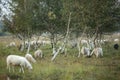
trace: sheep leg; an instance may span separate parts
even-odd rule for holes
[[[12,69],[14,73],[14,66],[12,66]]]
[[[22,68],[22,64],[20,64],[20,69],[19,71],[21,74],[22,70],[24,74],[24,72]]]
[[[10,70],[11,66],[12,65],[8,64],[7,67],[9,70],[9,72],[11,72],[11,68]]]
[[[10,70],[10,66],[9,68],[9,72],[12,72]]]
[[[10,66],[8,64],[7,69],[9,69],[9,73],[10,71]]]
[[[42,55],[43,55],[41,52],[41,57],[42,59]]]
[[[21,69],[24,74],[24,70],[22,66]]]
[[[24,74],[24,70],[22,66],[21,67],[19,71],[20,73],[23,72]]]
[[[79,52],[78,57],[80,57],[80,51],[81,53],[80,49],[79,40],[77,43],[77,47]]]
[[[87,55],[88,56],[90,56],[90,52],[88,50]]]
[[[7,69],[9,69],[9,65],[7,63]],[[9,71],[10,73],[10,70]]]

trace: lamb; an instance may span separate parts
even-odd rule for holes
[[[32,66],[28,60],[24,57],[16,55],[11,55],[7,56],[6,63],[7,61],[7,70],[8,68],[10,73],[10,66],[12,66],[13,67],[13,71],[14,73],[14,66],[20,66],[21,68],[20,69],[20,73],[22,71],[24,74],[24,69],[22,68],[27,67],[29,69],[27,70],[32,70],[33,69]]]
[[[43,55],[42,50],[38,49],[40,50],[35,51],[34,56],[36,58],[41,57],[42,59]]]
[[[96,47],[98,48],[94,48],[90,55],[91,57],[93,54],[94,53],[96,57],[97,58],[103,56],[103,51],[101,47]]]
[[[29,61],[33,63],[37,62],[36,61],[31,54],[27,53],[25,56],[25,58]]]

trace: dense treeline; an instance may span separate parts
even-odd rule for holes
[[[43,32],[49,32],[53,35],[58,34],[65,32],[66,32],[66,28],[69,14],[71,12],[72,14],[70,28],[71,32],[76,32],[76,34],[84,30],[84,29],[86,26],[88,31],[85,32],[92,33],[90,32],[97,33],[101,33],[105,32],[118,30],[120,21],[119,23],[120,6],[118,1],[116,0],[90,0],[92,1],[86,0],[73,0],[66,0],[68,1],[62,0],[33,0],[8,0],[9,3],[11,7],[10,9],[14,14],[12,15],[12,19],[8,19],[5,15],[4,17],[5,29],[13,33],[23,35],[23,33],[25,33],[24,36],[28,36],[28,35],[32,36],[33,34],[37,34]]]

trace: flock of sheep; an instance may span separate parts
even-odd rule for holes
[[[11,66],[13,70],[14,73],[14,67],[16,66],[20,66],[20,71],[18,72],[23,72],[24,74],[24,69],[25,67],[28,68],[29,72],[30,71],[33,69],[31,63],[35,63],[37,61],[33,58],[36,57],[34,58],[38,58],[41,57],[42,59],[42,54],[43,54],[41,50],[40,49],[36,51],[35,50],[34,57],[32,55],[28,53],[24,56],[12,55],[8,55],[6,59],[7,66],[7,70],[8,68],[10,73],[11,71]]]
[[[81,40],[82,48],[81,46],[81,51],[78,56],[79,58],[81,53],[84,57],[85,56],[90,57],[94,54],[97,58],[103,56],[103,51],[101,45],[97,46],[94,45],[93,41]],[[102,42],[97,42],[100,43],[104,43]]]
[[[33,58],[35,58],[41,57],[42,59],[43,55],[42,50],[38,49],[40,50],[35,51],[34,56],[34,57],[30,54],[28,53],[27,52],[25,56],[12,55],[8,55],[6,60],[7,64],[7,68],[8,68],[10,73],[11,69],[12,66],[14,72],[14,67],[16,66],[20,66],[20,72],[23,72],[24,74],[24,68],[26,68],[24,67],[29,68],[27,69],[31,71],[32,69],[32,67],[31,63],[35,63],[37,61]],[[103,56],[103,51],[101,45],[96,47],[92,41],[82,40],[81,39],[81,43],[82,45],[80,53],[78,55],[79,58],[81,53],[84,57],[85,56],[90,57],[94,54],[97,58]],[[16,46],[14,42],[11,42],[8,46],[7,44],[7,48],[9,46]],[[103,44],[102,40],[100,43],[101,44]],[[116,38],[115,42],[117,40]]]

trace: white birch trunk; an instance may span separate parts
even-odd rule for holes
[[[54,60],[60,51],[61,49],[61,47],[59,47],[57,51],[57,52],[54,53],[54,55],[51,60],[52,62]]]
[[[65,50],[65,45],[66,45],[69,33],[70,22],[71,18],[71,12],[69,16],[68,23],[67,30],[64,42],[62,46],[62,50],[60,46],[59,48],[55,53],[51,60],[52,62],[54,60],[60,51],[61,49],[61,51]]]

